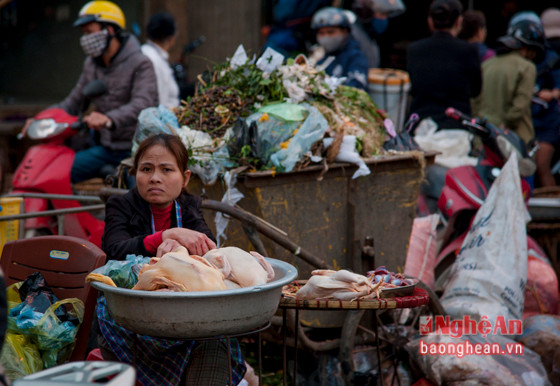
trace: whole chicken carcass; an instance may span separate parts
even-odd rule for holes
[[[295,296],[300,299],[325,299],[352,300],[368,297],[378,289],[382,282],[373,285],[365,276],[353,273],[346,270],[332,271],[334,270],[315,270],[305,285],[299,289]]]
[[[163,290],[180,292],[203,291],[225,290],[224,274],[205,259],[196,255],[189,255],[187,249],[183,247],[180,247],[175,250],[164,255],[159,259],[144,265],[140,271],[138,283],[131,289],[138,290],[146,290],[150,291]],[[222,268],[227,272],[229,265]]]
[[[246,287],[264,284],[274,278],[274,271],[272,267],[263,256],[253,251],[249,253],[237,247],[225,247],[208,251],[203,257],[223,272],[225,279],[238,284],[242,287]]]

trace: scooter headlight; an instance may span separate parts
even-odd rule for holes
[[[47,119],[34,120],[28,128],[27,132],[27,136],[32,139],[43,139],[55,136],[61,133],[68,127],[68,123],[57,123],[54,119],[51,118]]]

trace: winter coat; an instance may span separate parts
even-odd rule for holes
[[[483,76],[483,88],[481,94],[475,101],[475,114],[480,117],[487,118],[489,122],[497,126],[502,126],[516,132],[526,144],[534,137],[534,130],[531,118],[531,103],[536,77],[536,68],[534,64],[520,55],[517,50],[509,53],[496,56],[484,62],[482,66]]]
[[[445,110],[449,107],[453,107],[467,114],[471,114],[470,98],[477,96],[480,92],[482,83],[481,64],[476,46],[456,38],[445,32],[435,32],[432,36],[412,43],[407,50],[407,67],[412,85],[410,91],[412,98],[410,113],[416,113],[422,118],[430,117],[437,123],[439,128],[455,128],[460,125],[456,120],[446,117]]]
[[[360,49],[359,43],[353,37],[349,36],[348,40],[340,50],[330,53],[318,63],[319,65],[325,62],[331,55],[334,59],[325,70],[326,74],[336,77],[346,77],[347,79],[344,84],[350,86],[359,88],[367,91],[368,81],[367,83],[368,64],[367,59],[363,52]]]
[[[113,123],[112,128],[103,128],[99,130],[101,145],[114,150],[131,150],[131,141],[136,130],[137,118],[141,110],[153,106],[157,106],[159,102],[155,72],[151,61],[142,54],[138,40],[133,35],[125,35],[120,49],[106,68],[100,59],[94,59],[88,56],[84,63],[82,73],[75,87],[63,102],[56,105],[73,115],[77,115],[83,108],[85,98],[82,94],[84,87],[93,80],[100,79],[105,82],[108,92],[100,96],[92,98],[92,103],[96,106],[96,110],[108,116]]]
[[[124,260],[127,254],[133,254],[145,256],[150,256],[144,245],[144,238],[152,233],[151,222],[151,212],[150,205],[140,195],[136,187],[122,196],[113,196],[108,199],[106,206],[105,225],[101,248],[107,255],[107,259]],[[181,209],[182,227],[206,234],[212,241],[216,241],[205,221],[200,207],[201,198],[188,194],[183,194],[177,200]],[[177,227],[175,208],[171,214],[171,227]]]

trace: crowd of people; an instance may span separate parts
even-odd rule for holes
[[[436,125],[438,130],[459,128],[458,122],[445,115],[446,107],[453,107],[465,113],[484,118],[494,125],[514,131],[530,149],[536,149],[535,158],[537,169],[533,186],[545,187],[557,185],[551,169],[556,160],[560,129],[560,115],[558,108],[560,64],[557,57],[560,50],[560,9],[552,8],[545,10],[540,17],[533,11],[521,11],[512,15],[506,28],[495,42],[486,42],[487,30],[485,14],[477,10],[464,10],[460,0],[434,0],[429,7],[427,22],[431,33],[429,37],[412,42],[406,50],[406,69],[409,73],[411,82],[409,114],[417,113],[421,118],[420,130],[427,125]],[[324,68],[329,75],[346,78],[346,84],[368,90],[367,69],[379,66],[379,50],[376,42],[383,36],[391,17],[406,11],[401,2],[394,2],[394,8],[386,8],[383,0],[355,0],[346,8],[325,7],[325,2],[304,1],[306,15],[293,15],[291,19],[282,21],[285,30],[290,31],[290,20],[299,20],[298,32],[304,19],[310,21],[307,34],[300,33],[299,45],[283,46],[272,37],[267,43],[284,53],[319,53],[318,65],[326,63]],[[283,1],[277,1],[276,8],[281,9]]]

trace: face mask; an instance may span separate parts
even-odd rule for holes
[[[331,53],[336,51],[341,48],[344,44],[346,40],[346,36],[340,34],[333,36],[322,36],[317,38],[318,44],[324,48],[327,53]]]
[[[103,30],[85,35],[80,38],[80,44],[85,54],[94,58],[101,56],[105,51],[108,44],[108,31],[104,28]]]
[[[376,34],[379,35],[383,33],[387,29],[388,25],[389,22],[387,18],[383,19],[377,18],[373,18],[371,22],[372,27]]]

